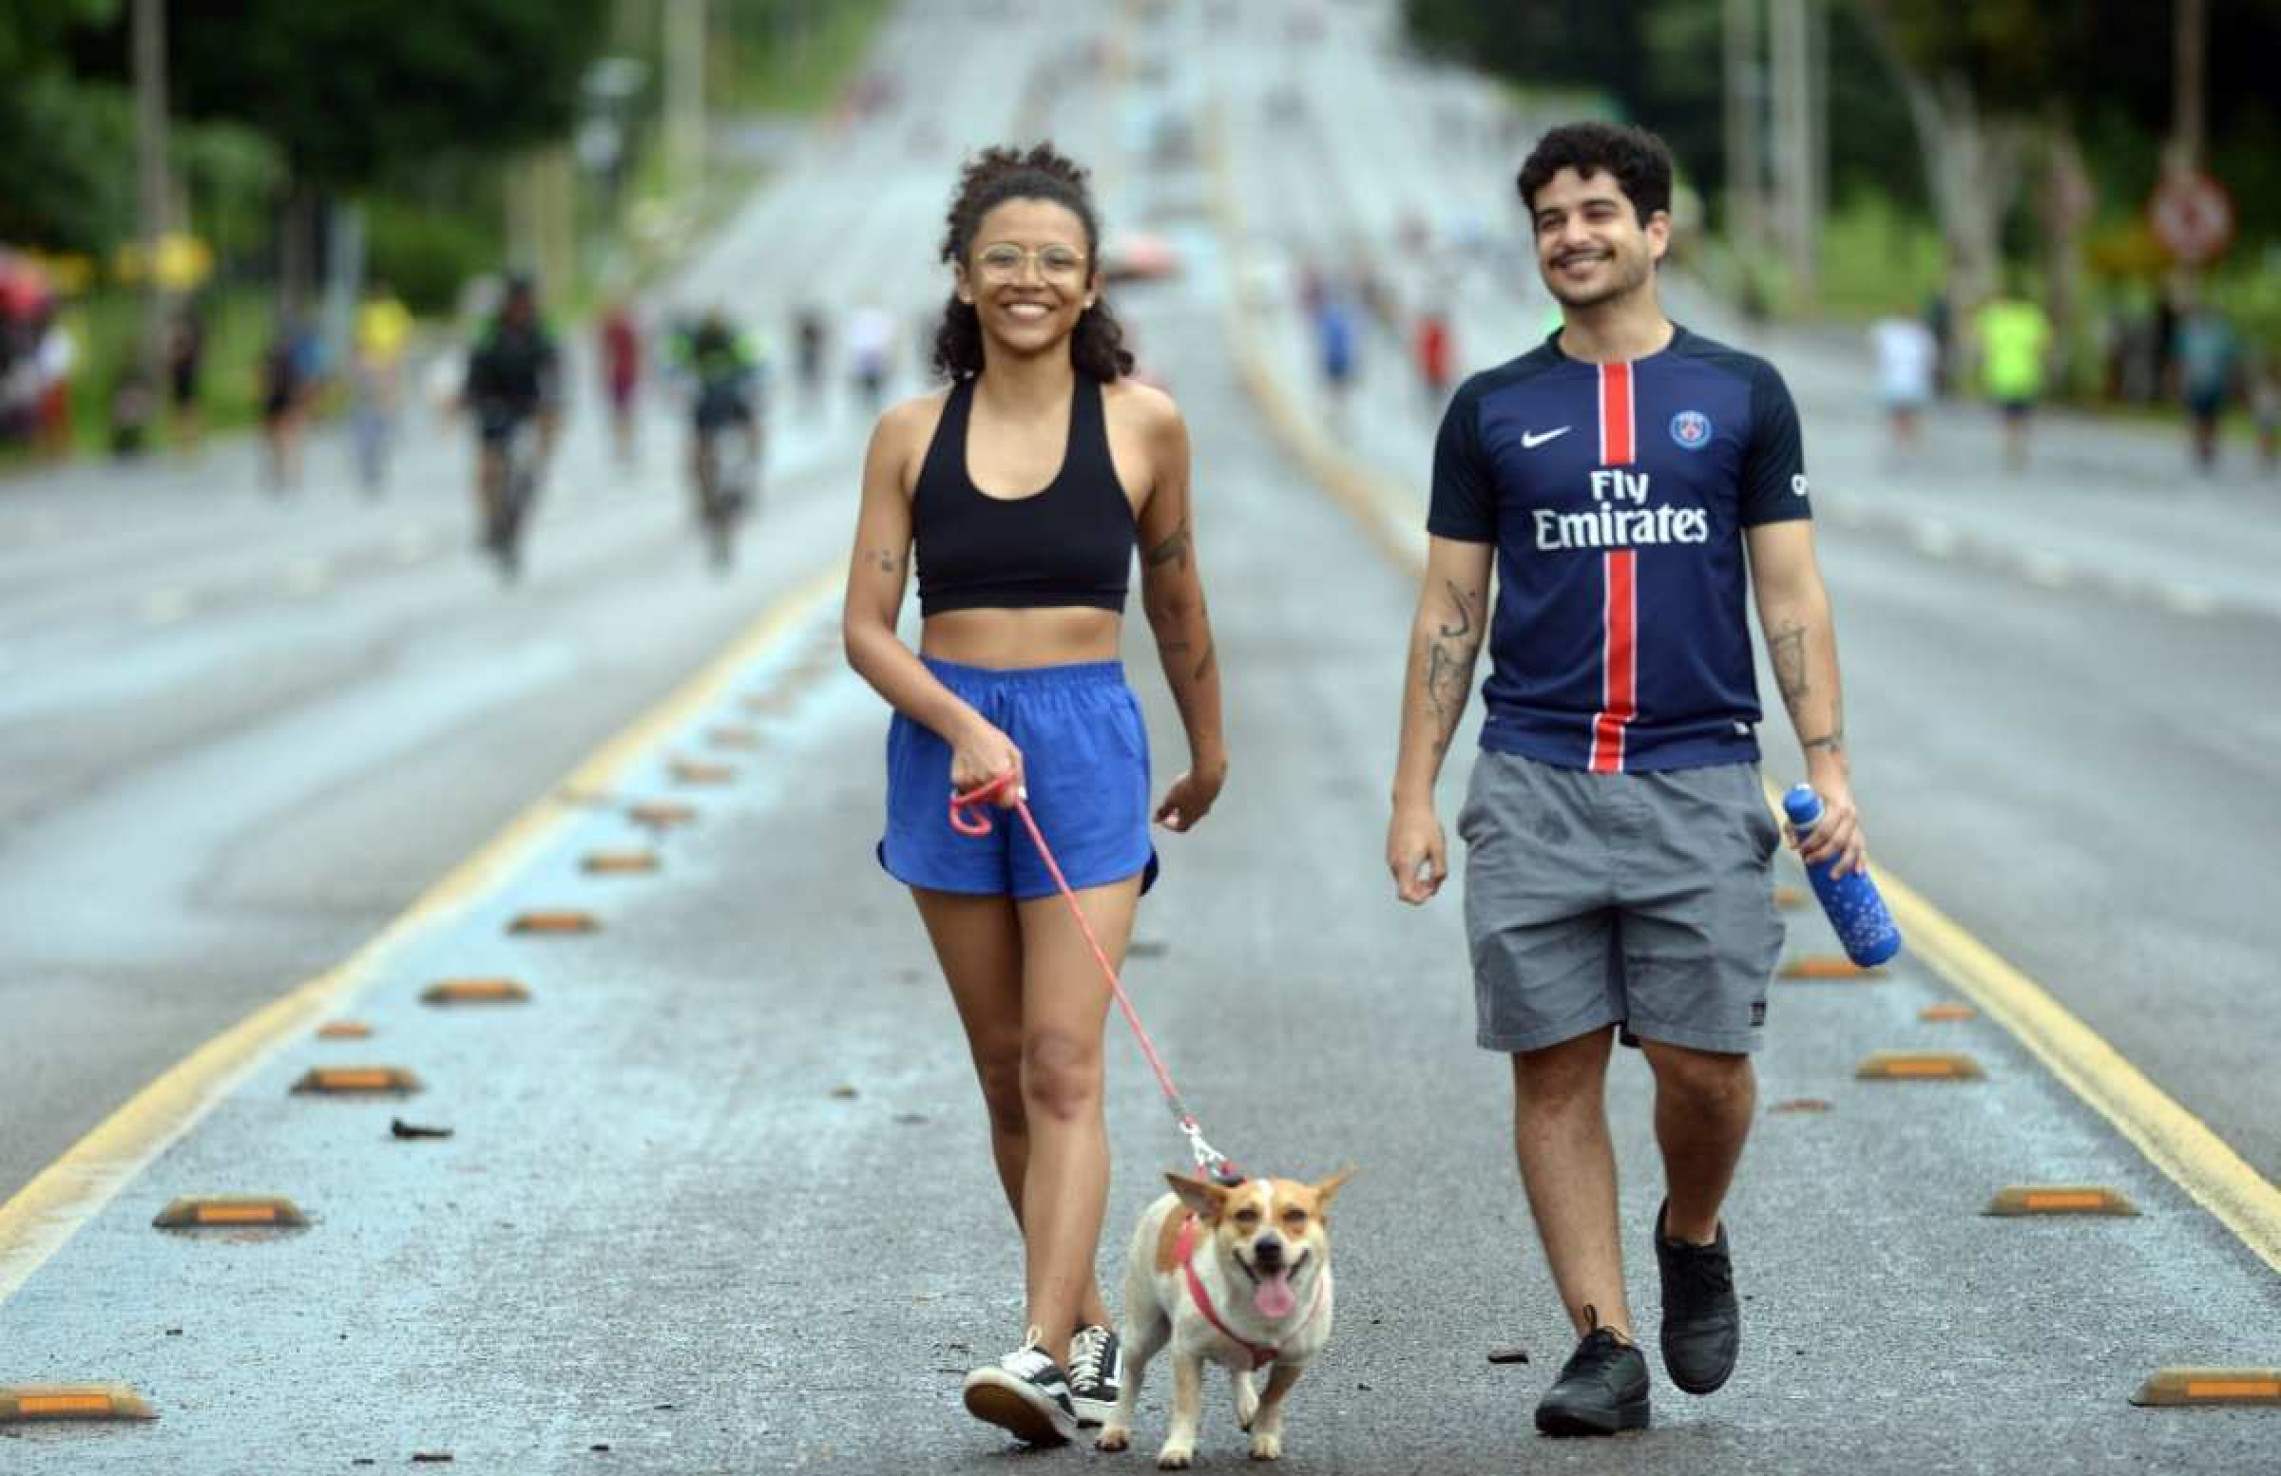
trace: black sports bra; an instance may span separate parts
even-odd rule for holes
[[[1042,491],[1020,498],[994,498],[976,488],[967,471],[966,451],[975,378],[962,379],[952,387],[912,494],[912,515],[922,616],[963,609],[1086,606],[1123,612],[1136,536],[1132,507],[1116,475],[1106,432],[1101,384],[1089,376],[1078,374],[1062,467]]]

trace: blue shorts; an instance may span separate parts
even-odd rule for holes
[[[1153,884],[1159,868],[1150,834],[1150,777],[1145,724],[1119,661],[994,671],[921,657],[942,683],[1008,736],[1023,755],[1028,806],[1071,887],[1080,890],[1140,875],[1144,892]],[[907,885],[949,892],[1031,899],[1052,895],[1058,889],[1019,817],[1011,811],[991,809],[992,835],[974,838],[958,833],[948,822],[952,749],[937,734],[897,712],[888,734],[886,828],[877,856],[888,873]]]

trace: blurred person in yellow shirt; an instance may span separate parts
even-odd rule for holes
[[[1982,305],[1974,321],[1984,393],[1999,406],[2004,419],[2006,463],[2015,472],[2026,469],[2029,423],[2036,402],[2045,392],[2053,335],[2052,324],[2042,307],[2018,293],[2005,293]]]
[[[414,324],[413,316],[384,281],[373,281],[355,317],[351,431],[360,480],[368,494],[378,495],[385,487],[396,414],[400,404],[404,364]]]

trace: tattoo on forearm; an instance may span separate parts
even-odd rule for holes
[[[1148,567],[1155,568],[1169,564],[1184,572],[1188,566],[1192,541],[1189,521],[1184,515],[1178,530],[1147,552],[1145,562]]]
[[[889,549],[872,549],[865,553],[864,558],[866,562],[883,574],[893,576],[900,574],[902,563],[901,557]]]
[[[1481,640],[1480,621],[1482,594],[1478,591],[1468,591],[1451,581],[1445,584],[1455,611],[1455,618],[1440,623],[1425,652],[1424,689],[1434,717],[1434,745],[1437,755],[1446,753],[1463,710],[1470,686],[1471,673]]]
[[[1803,625],[1789,624],[1769,634],[1768,641],[1769,658],[1784,702],[1795,715],[1799,701],[1809,690],[1804,648],[1805,632]]]

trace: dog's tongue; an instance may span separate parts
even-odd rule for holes
[[[1297,1300],[1289,1282],[1289,1271],[1286,1269],[1263,1275],[1254,1292],[1254,1309],[1265,1318],[1279,1320],[1290,1315],[1296,1308]]]

